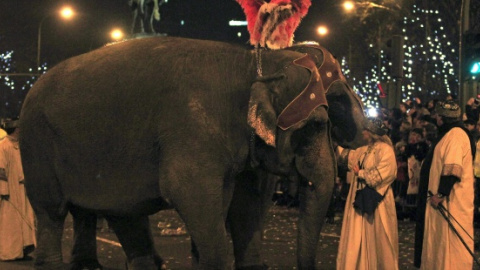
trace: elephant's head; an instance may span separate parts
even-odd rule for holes
[[[324,48],[315,43],[300,43],[288,49],[309,54],[314,60],[321,76],[325,89],[329,107],[328,115],[332,124],[332,137],[338,144],[345,148],[356,148],[366,143],[363,138],[362,134],[363,126],[365,122],[365,117],[363,105],[360,99],[347,83],[341,71],[339,63],[331,53]]]
[[[293,175],[301,178],[299,233],[297,251],[299,268],[304,269],[311,269],[315,263],[315,253],[319,235],[330,199],[336,173],[336,164],[332,146],[331,134],[344,147],[357,147],[365,143],[362,135],[364,114],[362,104],[358,97],[347,85],[338,65],[327,50],[307,47],[300,47],[278,52],[269,52],[270,56],[277,59],[295,52],[296,59],[287,63],[281,71],[268,72],[263,68],[265,76],[260,76],[252,86],[249,105],[248,122],[261,140],[257,140],[253,159],[258,159],[257,165],[272,173]],[[270,58],[265,54],[264,63]]]
[[[305,155],[305,150],[321,138],[325,139],[329,138],[328,106],[320,76],[313,60],[309,55],[286,51],[267,51],[263,57],[265,60],[270,59],[282,60],[285,56],[289,59],[282,69],[271,71],[266,64],[263,69],[264,75],[258,77],[251,87],[251,95],[249,103],[248,124],[253,128],[255,133],[260,139],[256,143],[254,159],[258,159],[258,165],[261,163],[269,172],[288,175],[295,171],[300,171],[299,167],[295,167],[295,160]],[[331,148],[330,141],[325,141],[324,148]]]

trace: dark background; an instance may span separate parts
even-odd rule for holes
[[[347,59],[343,67],[348,82],[361,97],[374,105],[378,105],[378,82],[385,83],[391,80],[388,70],[379,72],[380,68],[388,69],[389,63],[385,56],[390,49],[388,44],[393,35],[407,36],[405,52],[410,56],[403,64],[408,71],[402,82],[403,92],[402,100],[418,96],[425,101],[434,98],[442,98],[448,94],[457,95],[459,63],[458,59],[460,8],[461,0],[354,0],[358,4],[374,4],[383,8],[365,6],[363,9],[357,8],[354,14],[346,14],[342,7],[343,0],[312,0],[311,8],[295,33],[295,41],[314,40],[330,50],[339,60]],[[14,51],[7,71],[1,58],[0,73],[36,73],[37,43],[39,24],[46,17],[42,25],[41,64],[46,64],[47,69],[70,57],[91,51],[112,41],[110,33],[113,28],[120,28],[126,33],[130,32],[133,17],[127,0],[0,0],[0,59],[4,52]],[[245,16],[239,4],[234,0],[169,0],[160,7],[161,21],[154,25],[158,32],[168,35],[248,44],[249,36],[246,27],[229,27],[228,20],[245,20]],[[0,118],[18,115],[23,99],[37,77],[10,76],[8,80],[0,75]],[[480,0],[471,0],[470,28],[480,31]],[[61,20],[56,13],[64,4],[70,4],[78,13],[71,21]],[[328,35],[320,37],[315,30],[320,24],[329,27]],[[437,45],[442,48],[439,55]],[[240,31],[241,37],[236,36]]]
[[[67,58],[90,51],[112,41],[109,34],[114,27],[118,27],[129,33],[132,20],[131,10],[126,0],[83,0],[75,1],[31,0],[1,0],[0,5],[0,52],[14,49],[14,56],[17,72],[24,72],[36,65],[36,60],[38,29],[41,20],[48,14],[57,11],[63,4],[69,4],[76,10],[77,14],[72,20],[65,21],[53,14],[46,19],[42,26],[41,62],[47,62],[50,68],[55,64]],[[246,27],[228,27],[228,21],[232,19],[245,20],[245,16],[239,4],[233,0],[170,0],[160,7],[161,21],[155,24],[158,31],[169,35],[195,38],[247,43],[249,38]],[[312,40],[320,41],[327,47],[331,47],[333,52],[339,54],[342,50],[342,34],[339,29],[340,19],[338,14],[341,10],[340,1],[327,1],[313,0],[309,12],[297,30],[295,36],[295,41]],[[320,23],[328,25],[331,34],[322,41],[316,33],[316,28]],[[242,32],[242,37],[237,37],[238,31]],[[183,20],[184,24],[179,23]]]

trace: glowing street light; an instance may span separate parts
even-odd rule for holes
[[[115,28],[117,29],[113,29],[110,33],[111,38],[116,41],[123,39],[124,35],[123,31],[121,29]]]
[[[324,36],[328,34],[328,32],[329,32],[327,27],[325,26],[320,26],[317,28],[317,32],[320,36]]]
[[[343,7],[346,12],[351,12],[353,11],[355,7],[355,3],[352,1],[346,1],[344,2],[343,3]]]
[[[37,47],[37,71],[39,71],[40,67],[41,46],[41,40],[42,26],[45,20],[50,17],[53,13],[50,13],[45,16],[42,19],[39,24],[38,30]],[[68,20],[72,18],[75,14],[74,10],[70,7],[66,6],[61,9],[60,8],[59,14],[61,18]]]
[[[67,6],[65,7],[64,7],[60,10],[60,14],[62,18],[66,19],[70,19],[75,15],[73,9],[71,7]]]

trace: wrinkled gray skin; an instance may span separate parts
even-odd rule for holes
[[[147,216],[163,209],[166,200],[176,209],[184,221],[196,248],[192,264],[199,269],[227,269],[227,244],[225,223],[235,187],[235,179],[243,178],[248,161],[252,130],[256,133],[254,156],[260,164],[254,171],[268,174],[299,175],[311,183],[302,196],[301,216],[299,246],[311,246],[318,234],[332,190],[335,171],[326,106],[319,106],[304,120],[284,131],[276,127],[276,117],[305,87],[310,79],[310,70],[291,63],[305,54],[292,51],[267,51],[263,53],[262,66],[265,77],[257,80],[255,56],[253,52],[242,47],[218,42],[164,37],[132,40],[105,47],[68,60],[56,66],[38,80],[27,96],[22,110],[20,142],[27,192],[38,219],[36,262],[37,269],[62,269],[61,240],[65,216],[70,211],[74,219],[75,243],[72,252],[71,269],[99,267],[95,252],[95,213],[103,214],[115,232],[127,256],[129,269],[158,269],[162,263],[154,248]],[[353,99],[350,90],[339,86],[338,97],[350,115]],[[355,136],[351,141],[358,140],[362,126],[349,126]],[[236,244],[235,254],[255,254],[247,250]],[[299,248],[299,257],[311,257],[310,250]],[[328,156],[323,160],[318,159],[319,154]],[[237,192],[235,199],[244,200]],[[234,209],[228,216],[236,216]]]

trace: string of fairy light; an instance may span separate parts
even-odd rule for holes
[[[37,78],[32,69],[28,70],[33,75],[19,76],[10,76],[6,74],[15,74],[14,52],[13,50],[0,53],[0,89],[1,113],[0,117],[16,117],[19,112],[24,97],[28,91],[33,85]],[[47,64],[45,62],[39,69],[43,74],[47,69]]]
[[[16,73],[14,71],[13,57],[14,51],[9,51],[0,54],[0,74]],[[10,76],[6,75],[0,75],[0,82],[12,90],[16,89],[15,81]],[[33,85],[37,78],[37,76],[33,73],[33,69],[29,69],[29,72],[32,73],[32,76],[28,78],[21,86],[21,90],[29,90]],[[44,74],[47,70],[47,64],[45,63],[39,67],[39,71]]]
[[[424,9],[414,4],[411,17],[404,17],[402,31],[405,38],[404,47],[404,60],[403,64],[404,74],[402,81],[402,101],[413,98],[419,93],[426,93],[425,102],[430,98],[435,98],[443,94],[452,94],[452,88],[459,83],[455,72],[454,61],[458,60],[458,52],[454,42],[447,36],[440,11],[435,9]],[[377,86],[381,82],[386,82],[392,79],[388,72],[387,66],[391,66],[391,62],[387,59],[385,51],[381,51],[380,54],[381,61],[380,74],[377,65],[373,65],[371,69],[367,71],[364,78],[360,79],[350,77],[350,68],[346,59],[342,57],[342,65],[345,76],[351,80],[352,86],[362,99],[366,107],[380,107],[379,100],[380,91]],[[428,84],[424,84],[423,72],[419,72],[419,68],[426,68],[426,75],[432,80],[437,81],[433,87]],[[420,39],[422,42],[416,41],[413,37],[420,31],[425,36]],[[429,20],[429,29],[426,29],[426,17],[435,18]],[[368,46],[372,47],[375,45],[371,44]]]
[[[453,85],[458,85],[458,80],[455,71],[453,61],[458,59],[458,53],[456,47],[446,35],[441,16],[439,10],[427,10],[414,6],[413,14],[413,18],[409,18],[405,17],[403,22],[404,26],[403,32],[405,36],[405,43],[411,46],[405,46],[405,59],[404,64],[405,78],[406,82],[403,86],[402,90],[408,96],[414,95],[416,91],[422,91],[428,93],[433,96],[446,92],[447,94],[451,94]],[[426,39],[424,44],[413,44],[409,40],[407,29],[412,28],[412,26],[419,25],[420,29],[425,29],[426,25],[421,21],[424,16],[431,16],[436,19],[430,21],[430,33],[426,30]],[[428,74],[431,78],[440,82],[441,89],[427,89],[421,84],[416,76],[421,75],[416,71],[419,63],[424,63],[425,61],[428,68]]]
[[[0,54],[0,72],[2,73],[6,73],[11,72],[12,68],[13,68],[12,63],[12,59],[13,51],[7,51],[7,52]],[[0,82],[5,85],[10,89],[15,91],[15,84],[13,80],[11,80],[9,76],[0,76]]]

